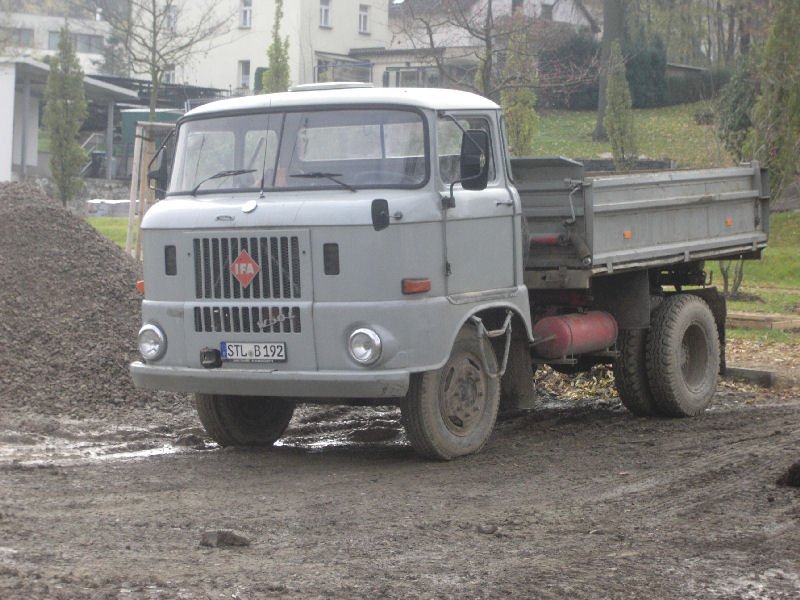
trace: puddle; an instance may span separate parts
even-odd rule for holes
[[[19,446],[0,443],[0,466],[10,464],[22,466],[61,465],[66,466],[98,461],[133,460],[191,451],[186,447],[177,447],[167,443],[149,444],[101,444],[90,442],[82,442],[53,438],[48,438],[40,443]]]
[[[194,428],[177,431],[153,430],[125,426],[102,430],[103,424],[72,421],[61,422],[54,419],[31,427],[31,431],[0,430],[0,467],[72,466],[102,461],[131,461],[203,450],[217,449],[201,429]],[[380,407],[306,406],[298,408],[288,430],[275,446],[316,453],[332,450],[351,449],[362,450],[399,447],[408,444],[400,419],[399,410],[395,407]]]
[[[352,448],[357,449],[382,448],[407,445],[407,441],[404,430],[400,422],[399,408],[393,407],[352,407],[342,406],[320,407],[306,406],[298,409],[286,433],[275,445],[281,447],[320,452],[330,449]]]
[[[117,428],[101,431],[88,431],[80,424],[68,422],[61,423],[45,432],[25,433],[14,431],[0,431],[0,466],[8,465],[27,466],[58,465],[72,465],[100,461],[145,459],[152,457],[191,451],[191,447],[175,443],[179,436],[156,432],[140,428]]]

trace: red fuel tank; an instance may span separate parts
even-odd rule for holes
[[[618,333],[618,326],[613,316],[606,312],[600,311],[590,311],[585,313],[576,313],[542,318],[533,326],[534,340],[533,352],[536,356],[552,359],[602,350],[614,344]],[[536,340],[546,340],[538,344]]]

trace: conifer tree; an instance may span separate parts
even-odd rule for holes
[[[508,83],[501,93],[501,104],[504,110],[507,131],[512,154],[516,156],[527,156],[533,154],[534,138],[538,129],[539,120],[535,109],[536,103],[536,95],[532,87],[533,82],[530,75],[530,61],[526,52],[527,42],[524,29],[520,27],[513,27],[510,35],[504,71],[504,77]]]
[[[290,85],[289,66],[289,41],[288,36],[283,40],[280,35],[280,28],[283,15],[283,0],[276,0],[275,7],[275,13],[272,32],[272,41],[267,51],[269,67],[262,75],[262,88],[265,93],[270,93],[287,91]]]
[[[607,92],[607,105],[604,123],[612,149],[613,157],[618,170],[628,171],[637,157],[636,138],[634,128],[634,120],[631,95],[626,75],[626,71],[620,43],[616,41],[612,44],[609,65]]]
[[[71,43],[71,35],[65,26],[60,32],[57,54],[50,60],[50,69],[45,90],[44,126],[50,137],[50,169],[60,199],[65,208],[82,186],[80,170],[86,159],[86,155],[78,141],[79,130],[87,116],[87,104],[84,90],[83,73]]]

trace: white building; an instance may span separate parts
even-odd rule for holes
[[[58,52],[58,42],[61,29],[66,25],[69,29],[72,40],[72,44],[84,73],[90,75],[101,72],[105,57],[105,43],[111,32],[110,24],[100,20],[68,18],[19,13],[8,13],[3,15],[0,25],[0,39],[3,43],[2,54],[9,57],[32,58],[39,61]]]
[[[0,104],[4,109],[0,114],[0,138],[7,142],[0,145],[0,182],[23,179],[30,175],[41,175],[46,168],[42,163],[38,147],[39,115],[49,70],[48,65],[29,58],[0,59]],[[85,76],[84,89],[88,101],[107,106],[108,121],[106,127],[106,154],[109,159],[113,153],[113,117],[115,108],[118,103],[138,102],[138,95],[134,92]]]
[[[280,37],[289,39],[290,80],[293,85],[330,80],[356,79],[370,82],[375,76],[380,83],[380,75],[372,73],[370,62],[350,55],[352,50],[367,48],[386,48],[390,40],[388,24],[389,0],[284,0]],[[220,16],[230,12],[231,25],[228,32],[220,36],[212,42],[213,48],[203,53],[196,54],[183,65],[176,65],[173,82],[231,90],[254,89],[256,69],[268,67],[267,50],[271,42],[275,8],[275,0],[219,0],[217,11]],[[191,20],[192,3],[187,3],[183,8],[187,18]]]

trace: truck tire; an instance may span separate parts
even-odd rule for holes
[[[294,411],[294,403],[285,399],[273,398],[218,395],[195,394],[195,403],[199,419],[210,436],[222,446],[270,446],[282,435],[291,419]]]
[[[717,327],[709,306],[699,297],[689,294],[676,294],[665,300],[654,313],[646,346],[646,357],[648,380],[657,412],[666,416],[681,417],[697,416],[708,407],[716,390],[720,356]]]
[[[489,377],[489,372],[497,372],[497,361],[489,343],[484,344],[484,353],[474,327],[466,325],[458,334],[446,364],[438,370],[413,375],[408,393],[401,407],[403,422],[411,445],[420,455],[437,460],[448,460],[479,451],[489,439],[496,420],[500,397],[500,379]]]
[[[646,345],[648,337],[648,329],[626,329],[620,331],[617,342],[617,346],[620,353],[619,357],[613,362],[613,371],[616,388],[622,403],[631,413],[637,416],[652,416],[658,413],[649,385],[646,363]]]

